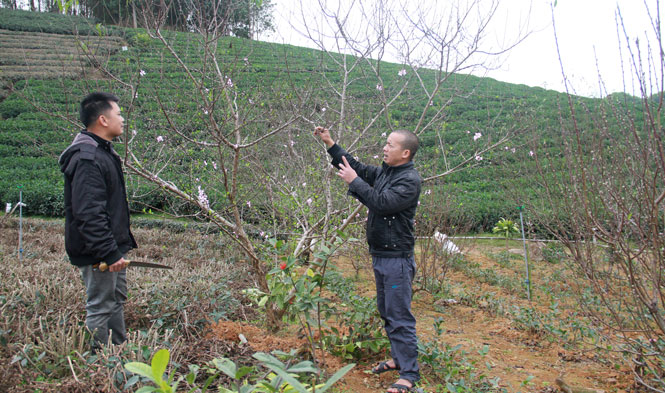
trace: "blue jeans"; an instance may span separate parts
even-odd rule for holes
[[[412,289],[412,283],[416,269],[414,256],[407,257],[389,258],[373,256],[373,267],[375,278],[377,294],[377,306],[382,319],[384,320],[386,332],[391,344],[391,356],[400,369],[400,377],[415,382],[420,379],[419,367],[417,362],[418,352],[417,348],[418,344],[416,333],[416,321],[411,311]]]
[[[107,343],[109,338],[109,329],[111,332],[111,343],[120,344],[126,341],[126,332],[124,318],[124,307],[127,297],[126,269],[119,272],[101,271],[88,265],[79,267],[86,290],[87,299],[86,304],[86,325],[93,335],[92,349],[96,350]]]

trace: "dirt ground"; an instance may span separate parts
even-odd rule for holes
[[[450,345],[460,345],[469,359],[475,359],[482,368],[481,372],[492,378],[498,377],[500,386],[509,392],[559,392],[554,379],[561,377],[572,387],[582,387],[600,392],[628,393],[631,383],[631,373],[625,364],[616,369],[615,364],[623,364],[620,359],[600,359],[593,350],[568,351],[562,344],[516,329],[510,319],[496,315],[482,308],[475,308],[458,303],[448,304],[443,311],[435,306],[433,297],[420,290],[414,295],[413,310],[417,320],[418,337],[422,341],[430,341],[437,337],[433,326],[435,319],[443,317],[444,334],[439,339]],[[223,340],[238,341],[238,335],[243,334],[252,348],[258,351],[285,350],[305,346],[305,341],[286,331],[281,331],[276,337],[256,327],[233,322],[222,322],[212,327],[211,335]],[[344,377],[339,386],[342,392],[384,392],[397,378],[396,374],[388,373],[378,376],[369,373],[372,363],[358,365]],[[527,305],[526,299],[511,294],[503,288],[488,286],[460,272],[451,270],[445,279],[459,287],[494,293],[506,303]],[[478,246],[465,250],[467,260],[478,263],[484,268],[490,268],[510,274],[505,268],[486,256],[488,249]],[[365,296],[372,296],[374,289],[373,277],[368,269],[362,269],[360,278],[357,282],[367,286],[357,290]],[[345,365],[338,359],[328,355],[325,360],[328,371],[333,372]],[[354,272],[351,262],[339,257],[336,261],[338,269],[343,272]],[[483,357],[478,352],[485,345],[489,346],[490,352]]]

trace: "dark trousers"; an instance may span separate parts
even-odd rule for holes
[[[373,256],[373,268],[375,276],[377,295],[377,304],[379,312],[385,324],[385,329],[391,344],[391,356],[400,369],[400,377],[414,382],[420,379],[419,369],[417,360],[418,354],[417,348],[416,321],[411,311],[412,289],[412,281],[416,272],[415,260],[413,256],[407,257],[389,258]]]
[[[101,271],[88,265],[80,267],[81,275],[86,288],[87,299],[86,304],[86,325],[93,335],[92,349],[96,350],[107,343],[109,338],[109,331],[111,331],[111,343],[120,344],[126,340],[126,333],[124,317],[124,304],[127,298],[126,269],[119,272]]]

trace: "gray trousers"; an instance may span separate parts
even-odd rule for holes
[[[416,320],[411,311],[412,289],[412,283],[416,269],[414,256],[407,257],[389,258],[373,256],[373,267],[376,284],[378,310],[385,324],[385,329],[391,344],[391,356],[400,369],[399,373],[401,378],[415,382],[421,379],[417,360],[418,356],[416,329]]]
[[[109,329],[111,332],[111,343],[120,344],[126,341],[126,333],[123,308],[127,298],[126,269],[119,272],[101,271],[89,265],[80,267],[81,274],[86,290],[87,299],[86,304],[86,325],[93,335],[92,349],[96,350],[109,342]]]

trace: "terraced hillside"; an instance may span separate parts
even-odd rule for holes
[[[3,56],[0,60],[0,74],[4,80],[44,79],[77,78],[84,74],[86,78],[94,77],[94,69],[89,63],[91,58],[107,58],[120,49],[123,44],[122,38],[109,36],[88,37],[84,40],[80,40],[78,36],[57,34],[28,32],[19,32],[0,29],[0,45],[3,49]]]
[[[162,146],[154,142],[171,127],[188,134],[202,132],[208,119],[201,103],[201,87],[194,84],[181,65],[187,65],[197,77],[205,75],[211,66],[209,55],[202,52],[202,40],[194,34],[165,32],[165,40],[183,63],[178,62],[161,41],[150,38],[144,30],[106,27],[81,19],[53,23],[53,15],[19,13],[25,20],[18,23],[9,11],[3,10],[0,14],[1,41],[11,55],[3,57],[0,77],[7,96],[0,104],[2,134],[0,138],[0,202],[17,202],[19,184],[24,185],[24,193],[30,214],[58,215],[62,213],[62,182],[55,161],[79,127],[77,119],[77,102],[87,92],[98,89],[114,91],[120,96],[129,117],[128,132],[138,131],[136,151],[147,158],[164,153]],[[422,145],[418,160],[422,176],[428,177],[456,166],[480,147],[480,142],[489,143],[507,132],[522,132],[499,150],[486,153],[471,164],[473,168],[433,182],[430,190],[441,196],[437,203],[457,207],[451,212],[470,229],[490,228],[501,217],[514,215],[515,198],[506,198],[506,189],[520,188],[526,196],[537,197],[531,182],[520,175],[528,161],[532,133],[551,135],[538,146],[542,150],[557,149],[558,105],[564,98],[560,93],[465,75],[452,75],[444,89],[425,114],[425,122],[442,105],[447,104],[442,125],[421,135]],[[236,103],[241,106],[255,106],[247,112],[247,135],[259,135],[297,107],[309,117],[309,122],[298,121],[285,136],[289,139],[307,134],[314,122],[329,125],[339,121],[340,105],[334,85],[341,83],[342,76],[334,62],[342,58],[311,49],[224,37],[218,41],[216,53],[224,68],[221,72],[233,86]],[[398,90],[403,80],[399,73],[403,65],[379,62],[381,81],[369,75],[366,64],[349,75],[353,81],[344,93],[353,98],[355,104],[345,109],[358,127],[365,127],[380,110],[384,97]],[[386,126],[411,128],[418,122],[427,99],[415,79],[406,85],[406,91],[376,123],[370,136],[363,136],[363,147],[356,154],[371,162],[379,151]],[[199,173],[203,162],[214,161],[198,148],[169,145],[175,150],[167,156],[178,165],[164,169],[183,187],[196,189],[195,180],[215,182],[204,173]],[[174,201],[151,185],[130,176],[129,185],[133,209],[174,207]],[[273,151],[255,151],[255,159],[265,163],[290,151],[277,154]],[[220,81],[203,79],[207,88],[221,90]],[[424,70],[422,84],[431,83],[436,73]],[[223,112],[216,112],[217,121],[223,124],[229,120]],[[315,148],[312,140],[298,142],[307,150]],[[255,195],[257,205],[266,196]],[[484,135],[479,142],[472,137],[477,134]],[[380,82],[385,89],[375,89]],[[348,145],[354,141],[342,139]]]

